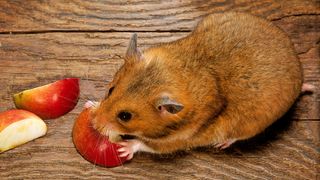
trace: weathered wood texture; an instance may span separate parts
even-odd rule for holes
[[[0,1],[0,26],[1,24],[0,32],[21,31],[19,32],[32,31],[63,30],[84,30],[121,31],[174,31],[189,30],[193,27],[194,21],[210,13],[232,10],[237,11],[244,11],[264,17],[270,20],[276,20],[290,16],[313,15],[320,15],[320,6],[318,0],[297,0],[283,1],[261,0],[257,1],[241,0],[177,0],[142,0],[128,1],[124,0],[88,1],[71,0],[67,1],[61,0],[35,1],[8,1]]]
[[[49,178],[55,178],[59,179],[66,178],[137,178],[137,179],[192,178],[258,178],[268,179],[272,178],[295,179],[315,179],[319,168],[319,153],[317,148],[319,147],[319,122],[296,122],[280,121],[273,127],[273,131],[262,134],[259,138],[237,145],[231,149],[223,152],[207,149],[196,150],[173,157],[163,158],[159,158],[144,154],[136,156],[131,162],[119,167],[111,169],[96,167],[83,159],[74,149],[70,135],[74,119],[79,112],[81,107],[78,106],[77,110],[57,120],[47,121],[49,126],[49,133],[44,137],[20,147],[12,150],[1,155],[0,177],[24,178],[29,177],[42,179]]]
[[[127,1],[22,1],[0,1],[0,111],[13,108],[12,93],[51,82],[66,77],[81,77],[81,99],[75,110],[59,119],[47,120],[49,130],[46,136],[0,155],[0,179],[26,179],[115,178],[160,179],[198,179],[207,178],[220,179],[224,178],[247,179],[319,179],[320,159],[319,149],[320,131],[320,62],[319,58],[320,26],[320,2],[315,0],[305,1],[300,0],[286,1],[278,1],[264,0],[253,2],[247,0],[235,1],[224,0],[210,1],[205,0],[191,1],[151,1],[147,0]],[[100,99],[104,94],[104,86],[113,76],[122,63],[121,57],[125,51],[131,32],[138,32],[140,47],[146,48],[158,43],[171,41],[186,36],[200,18],[206,14],[229,10],[244,11],[267,18],[287,33],[292,41],[302,64],[305,81],[318,87],[314,93],[302,96],[288,114],[259,136],[249,141],[238,143],[226,151],[220,151],[209,148],[203,148],[169,157],[157,157],[146,154],[137,155],[131,162],[120,167],[109,169],[95,166],[84,160],[76,151],[72,144],[71,133],[74,120],[81,110],[86,99]]]

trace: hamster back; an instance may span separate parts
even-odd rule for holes
[[[248,14],[229,12],[231,13],[212,14],[203,19],[191,34],[176,41],[162,44],[148,49],[141,53],[137,48],[136,35],[131,40],[123,66],[119,71],[110,85],[112,91],[101,103],[95,114],[96,127],[104,133],[111,129],[122,134],[134,135],[139,146],[135,146],[129,143],[125,145],[134,152],[139,150],[160,153],[168,153],[200,146],[213,145],[224,148],[236,141],[249,138],[259,133],[283,115],[290,107],[298,96],[301,90],[302,78],[301,67],[289,38],[279,29],[266,20]]]

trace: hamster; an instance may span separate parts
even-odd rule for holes
[[[132,35],[124,60],[124,64],[115,75],[113,81],[108,85],[108,89],[105,97],[91,113],[93,126],[102,134],[108,135],[110,131],[125,135],[130,135],[136,138],[117,142],[123,147],[118,150],[121,156],[131,159],[136,151],[142,151],[161,154],[190,149],[201,146],[214,146],[222,149],[226,148],[236,141],[248,139],[261,132],[287,112],[300,94],[302,85],[302,70],[292,44],[287,36],[280,29],[263,19],[249,14],[234,12],[212,14],[204,18],[188,36],[172,42],[159,44],[142,52],[137,47],[137,34]]]

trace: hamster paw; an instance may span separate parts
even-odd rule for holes
[[[124,141],[116,143],[122,146],[122,147],[118,149],[119,154],[120,153],[119,157],[126,157],[127,155],[127,160],[131,160],[133,157],[134,153],[135,153],[140,150],[140,148],[142,144],[140,141],[136,140],[126,140]]]
[[[224,149],[228,148],[229,146],[235,142],[236,142],[236,139],[231,139],[227,140],[221,143],[216,144],[215,147],[215,148]]]
[[[86,108],[97,107],[99,104],[100,103],[96,101],[92,101],[88,100],[85,104],[84,107]]]

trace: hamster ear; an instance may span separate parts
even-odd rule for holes
[[[138,49],[137,44],[137,35],[135,32],[131,37],[127,50],[126,55],[126,59],[141,59],[139,60],[143,59],[142,56],[142,54],[140,50]]]
[[[158,100],[156,104],[156,108],[157,108],[159,112],[164,113],[162,112],[167,112],[173,114],[175,114],[181,111],[184,107],[181,103],[179,103],[176,101],[171,99],[167,96],[164,96],[162,97]]]

